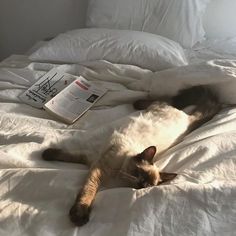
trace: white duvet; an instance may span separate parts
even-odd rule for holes
[[[109,89],[108,93],[97,103],[95,107],[73,125],[68,126],[58,121],[42,110],[35,109],[20,102],[17,96],[38,78],[55,65],[43,63],[29,63],[12,58],[0,68],[0,169],[1,178],[0,197],[0,235],[18,236],[27,235],[47,236],[58,235],[62,236],[77,235],[113,236],[132,235],[158,235],[162,236],[217,235],[234,236],[236,228],[236,106],[232,106],[236,103],[236,61],[230,60],[216,60],[157,72],[153,72],[133,66],[112,64],[105,61],[92,62],[82,65],[60,65],[61,69],[73,74],[83,74],[87,79],[96,81]],[[165,185],[138,190],[126,188],[102,189],[97,196],[89,223],[79,228],[70,223],[68,216],[68,212],[80,187],[85,179],[87,172],[87,168],[81,165],[56,162],[52,163],[41,160],[40,155],[42,150],[52,145],[74,150],[81,145],[87,145],[96,148],[112,130],[120,125],[124,117],[134,112],[131,103],[137,99],[166,94],[174,94],[183,87],[197,84],[209,84],[218,94],[223,102],[231,105],[225,108],[209,122],[187,136],[183,142],[171,149],[157,160],[156,164],[162,169],[178,173],[178,177],[170,183]]]

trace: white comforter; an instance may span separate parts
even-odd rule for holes
[[[76,227],[69,222],[68,213],[78,190],[82,184],[87,173],[87,168],[83,166],[58,162],[52,163],[41,160],[40,155],[42,150],[52,145],[72,149],[85,144],[94,148],[101,144],[104,137],[121,124],[124,117],[134,112],[131,103],[137,99],[164,94],[173,94],[186,85],[209,84],[219,95],[222,101],[228,104],[236,104],[236,61],[224,60],[213,61],[168,70],[154,73],[150,71],[127,65],[116,65],[104,61],[92,62],[83,65],[61,65],[61,69],[74,74],[82,74],[88,79],[96,81],[109,89],[108,93],[103,97],[95,107],[73,125],[69,126],[57,121],[45,112],[21,103],[17,97],[25,89],[44,73],[56,65],[24,62],[14,58],[0,68],[0,143],[0,178],[0,235],[18,236],[27,235],[49,236],[56,235],[99,235],[103,236],[140,235],[179,235],[183,236],[196,235],[235,235],[236,225],[236,107],[231,106],[224,109],[209,122],[186,137],[183,142],[171,149],[155,162],[161,169],[178,173],[178,177],[170,184],[138,190],[127,188],[104,189],[98,193],[89,223],[80,228]]]

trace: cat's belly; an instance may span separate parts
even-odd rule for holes
[[[120,141],[122,146],[128,151],[129,151],[131,155],[135,155],[141,152],[146,148],[150,146],[157,146],[157,153],[163,152],[171,146],[188,130],[189,124],[189,116],[183,112],[175,109],[168,112],[159,115],[147,113],[132,119],[132,121],[119,132],[117,134],[114,138]]]

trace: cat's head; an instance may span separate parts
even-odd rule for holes
[[[151,146],[147,148],[142,152],[135,156],[130,159],[129,168],[128,173],[129,171],[129,174],[135,177],[137,181],[137,188],[143,188],[153,186],[155,186],[164,182],[169,181],[176,177],[177,174],[173,173],[160,172],[158,168],[154,165],[153,160],[154,157],[156,152],[156,148],[155,146]]]

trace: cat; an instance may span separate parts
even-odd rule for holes
[[[80,226],[85,224],[89,221],[89,217],[94,199],[99,188],[106,179],[111,179],[115,178],[122,179],[129,186],[137,189],[154,186],[171,180],[176,177],[176,173],[167,173],[160,171],[154,163],[154,159],[172,146],[181,141],[182,137],[213,117],[220,109],[220,105],[216,96],[208,89],[201,86],[196,86],[180,91],[180,93],[173,97],[169,103],[165,101],[157,101],[141,100],[134,103],[134,108],[143,110],[138,116],[130,117],[118,130],[114,130],[109,140],[103,149],[102,153],[99,158],[94,161],[90,161],[86,153],[77,152],[75,153],[68,153],[62,149],[49,148],[42,152],[42,159],[49,161],[61,161],[82,163],[91,167],[87,178],[82,188],[79,192],[69,214],[71,220],[75,225]],[[193,105],[188,114],[182,110],[190,105]]]

